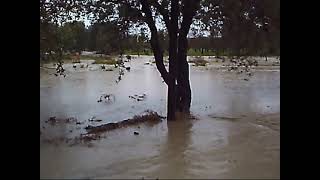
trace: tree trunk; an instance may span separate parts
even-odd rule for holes
[[[178,42],[178,69],[177,82],[177,86],[176,93],[177,91],[176,98],[176,106],[179,111],[184,112],[189,112],[190,108],[191,100],[191,89],[189,79],[189,65],[187,61],[187,55],[188,43],[186,34],[184,34],[180,32]]]
[[[157,68],[168,86],[167,119],[170,120],[174,120],[176,109],[186,112],[189,112],[191,101],[191,91],[189,79],[189,66],[187,60],[187,53],[188,45],[187,36],[192,20],[196,13],[196,9],[200,7],[200,0],[195,0],[185,1],[184,6],[182,8],[183,19],[180,30],[178,27],[178,18],[180,13],[179,4],[179,0],[171,0],[171,9],[170,14],[171,20],[166,12],[167,12],[161,5],[156,2],[153,2],[155,6],[159,9],[163,17],[169,33],[169,72],[167,72],[163,63],[163,53],[159,41],[156,27],[152,15],[149,2],[146,0],[141,0],[142,6],[142,10],[145,14],[145,19],[151,32],[151,45],[155,58]],[[178,30],[179,32],[179,38],[178,35]]]
[[[189,65],[187,61],[187,56],[188,44],[187,35],[189,31],[190,27],[192,23],[192,19],[195,13],[194,7],[190,4],[188,2],[185,6],[183,13],[183,19],[179,33],[178,42],[178,66],[177,71],[178,69],[177,82],[177,91],[176,89],[177,94],[176,101],[177,109],[183,112],[188,112],[190,111],[191,99],[191,90],[189,76]]]
[[[169,32],[169,70],[168,91],[168,95],[167,100],[168,98],[167,111],[167,119],[170,120],[174,120],[175,118],[176,106],[176,81],[178,72],[177,67],[177,50],[178,46],[177,42],[178,26],[179,5],[179,1],[177,0],[172,0],[171,3],[171,17],[170,26],[171,28]]]
[[[169,75],[164,65],[163,60],[163,51],[160,45],[157,32],[157,29],[155,25],[155,21],[153,20],[152,15],[150,8],[150,5],[149,5],[147,0],[141,0],[142,7],[142,11],[145,13],[146,17],[146,22],[151,32],[151,41],[150,39],[151,48],[152,48],[156,63],[156,66],[161,75],[164,80],[167,85],[168,83],[168,79]]]

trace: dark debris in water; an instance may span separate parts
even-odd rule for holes
[[[71,138],[65,137],[57,137],[49,139],[42,139],[42,142],[51,144],[56,145],[63,143],[69,144],[71,146],[78,145],[76,144],[86,143],[87,145],[91,145],[87,143],[89,143],[93,141],[98,140],[104,137],[106,137],[101,135],[101,134],[108,131],[117,129],[133,125],[137,125],[141,123],[150,123],[150,125],[152,125],[161,122],[164,117],[159,115],[158,113],[150,110],[146,110],[142,115],[135,115],[133,118],[114,123],[110,123],[104,124],[98,126],[94,126],[88,125],[90,126],[85,127],[87,133]],[[59,119],[55,117],[50,117],[48,121],[45,122],[54,124],[60,122],[66,123],[69,122],[73,122],[80,123],[74,118]],[[103,120],[94,119],[96,118],[94,117],[93,117],[88,120],[89,121],[99,122]],[[134,131],[134,135],[139,135],[139,133]],[[42,133],[43,133],[40,129],[40,137]],[[70,133],[73,130],[69,130]]]
[[[45,122],[50,124],[53,125],[57,124],[58,123],[74,123],[72,122],[78,123],[77,119],[73,117],[68,118],[64,119],[60,119],[55,117],[54,115],[53,117],[51,117],[46,121]]]
[[[251,77],[253,75],[252,71],[252,67],[254,67],[258,66],[258,61],[253,59],[251,59],[247,57],[242,57],[238,58],[232,58],[230,59],[230,63],[225,65],[224,66],[228,67],[227,71],[234,71],[238,73],[236,74],[241,74],[245,73],[248,77]],[[243,80],[246,80],[247,82],[247,78]]]
[[[102,94],[97,102],[103,102],[101,101],[110,102],[114,102],[115,100],[115,95],[111,94]]]
[[[209,115],[209,117],[222,120],[227,120],[234,121],[240,119],[237,117],[231,117],[221,116]]]
[[[164,117],[160,116],[157,112],[150,111],[146,111],[146,114],[142,115],[135,115],[133,118],[124,120],[119,122],[113,123],[109,123],[97,126],[92,126],[90,125],[85,128],[87,130],[88,134],[96,133],[100,133],[112,130],[117,129],[128,126],[133,125],[137,125],[137,124],[146,122],[151,123],[156,123],[161,122]]]
[[[140,95],[138,95],[136,94],[132,96],[131,95],[128,97],[137,101],[144,101],[145,100],[147,95],[144,93]]]
[[[65,77],[66,76],[65,71],[65,69],[63,67],[63,62],[61,62],[63,61],[59,62],[55,65],[57,65],[56,69],[56,73],[53,74],[56,76],[60,75]]]
[[[94,122],[101,122],[103,120],[99,119],[90,119],[87,121]]]

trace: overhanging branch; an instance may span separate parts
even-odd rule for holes
[[[151,32],[151,47],[153,51],[156,63],[157,68],[159,71],[166,84],[168,84],[168,76],[169,78],[168,72],[165,67],[163,61],[163,51],[160,45],[158,37],[157,29],[155,23],[155,22],[152,17],[152,13],[150,9],[150,5],[149,5],[147,0],[141,0],[142,8],[142,10],[145,14],[145,18],[144,18]]]

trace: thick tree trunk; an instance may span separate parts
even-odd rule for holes
[[[156,27],[153,19],[148,0],[141,0],[142,6],[142,10],[145,14],[145,19],[151,31],[151,46],[154,54],[157,67],[161,75],[168,86],[167,119],[170,120],[174,120],[176,109],[186,112],[189,112],[191,101],[191,91],[189,79],[189,66],[187,62],[187,51],[188,47],[187,36],[191,24],[197,8],[199,8],[200,0],[196,0],[184,1],[184,6],[182,8],[183,19],[180,30],[178,27],[178,18],[180,13],[179,4],[179,0],[171,0],[170,20],[168,15],[168,11],[155,1],[152,2],[155,7],[159,10],[163,17],[169,33],[169,72],[167,72],[163,63],[163,52],[160,46]],[[179,38],[178,35],[178,30],[179,32]]]
[[[192,20],[193,17],[195,12],[193,8],[190,4],[187,3],[183,12],[184,16],[183,15],[183,19],[179,33],[178,42],[178,66],[177,71],[178,69],[177,82],[177,88],[176,92],[177,92],[176,102],[178,110],[182,111],[183,112],[188,112],[190,111],[191,99],[191,89],[189,77],[189,65],[187,61],[187,56],[188,44],[187,35],[189,31]]]
[[[178,17],[179,13],[178,0],[172,0],[171,3],[171,15],[170,26],[171,28],[169,32],[169,74],[168,89],[168,93],[167,100],[168,98],[167,111],[167,119],[170,120],[174,120],[175,118],[176,106],[176,81],[178,72],[177,67],[178,54],[177,53],[178,43],[177,45],[178,24]]]
[[[177,92],[176,96],[176,101],[177,109],[182,112],[189,112],[190,108],[191,100],[191,89],[189,79],[189,65],[187,61],[187,55],[188,43],[186,35],[180,32],[178,42],[179,47],[178,48],[178,70],[179,74],[177,76],[177,88],[176,92]]]

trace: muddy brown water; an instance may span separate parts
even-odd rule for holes
[[[126,72],[119,84],[115,83],[119,71],[101,71],[97,65],[89,65],[88,69],[76,68],[66,65],[67,77],[55,77],[52,69],[40,69],[40,128],[42,133],[40,137],[40,178],[208,178],[280,178],[280,70],[262,70],[256,71],[249,81],[244,81],[245,76],[219,70],[208,70],[204,67],[196,67],[190,66],[190,75],[192,90],[192,100],[191,113],[198,119],[188,120],[178,113],[178,120],[171,122],[164,121],[153,126],[143,125],[120,129],[105,133],[103,138],[89,144],[82,144],[71,146],[64,143],[52,144],[43,142],[45,139],[65,137],[73,137],[85,132],[86,125],[98,125],[127,119],[148,109],[156,111],[162,116],[166,116],[166,94],[167,88],[154,65],[143,65],[153,57],[140,57],[125,64],[132,67],[130,72]],[[45,122],[51,116],[62,118],[75,117],[81,124],[63,123],[53,126]],[[115,98],[110,102],[96,102],[103,93],[113,94]],[[136,101],[128,96],[143,94],[147,97],[142,101]],[[87,121],[93,116],[103,121],[99,122]],[[132,135],[135,130],[140,135]]]

